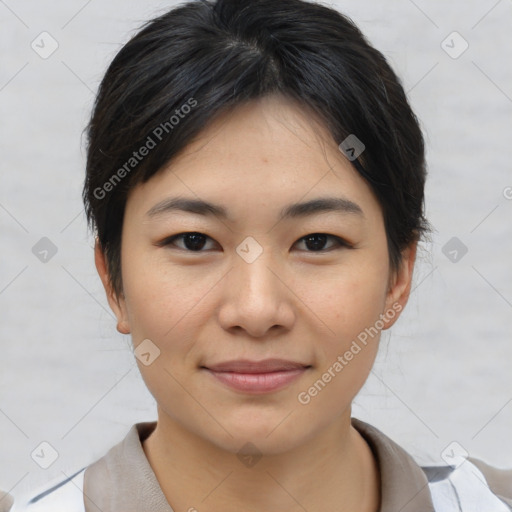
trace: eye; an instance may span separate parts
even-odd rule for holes
[[[203,252],[208,240],[213,241],[209,236],[199,232],[184,232],[166,238],[157,244],[160,247],[174,246],[188,252]],[[295,245],[300,243],[304,243],[306,248],[306,252],[327,252],[339,248],[353,248],[351,244],[337,236],[321,233],[312,233],[298,240]],[[326,248],[325,245],[328,240],[334,241],[334,245]],[[184,244],[181,246],[175,242],[180,241]]]
[[[206,240],[213,240],[206,235],[198,232],[187,232],[183,233],[177,234],[167,238],[157,244],[162,247],[167,246],[178,245],[174,242],[182,239],[184,247],[179,247],[179,248],[189,252],[206,252],[201,250],[206,244]]]
[[[307,252],[327,252],[334,249],[339,248],[352,248],[353,246],[344,240],[339,237],[332,235],[321,233],[312,233],[298,240],[296,243],[304,243],[307,248],[312,250],[307,250]],[[335,243],[334,247],[332,246],[329,248],[325,249],[325,245],[328,239],[332,239]]]

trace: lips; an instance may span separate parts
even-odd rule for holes
[[[233,360],[201,367],[205,371],[221,384],[239,392],[253,394],[261,394],[274,392],[284,388],[302,376],[311,366],[298,362],[280,359],[267,359],[262,361],[238,360]]]
[[[219,372],[231,372],[247,374],[259,374],[284,371],[288,371],[306,368],[311,366],[298,362],[280,359],[267,359],[262,361],[240,360],[234,360],[223,362],[217,364],[205,366],[207,368],[212,371]]]

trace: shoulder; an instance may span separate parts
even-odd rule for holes
[[[508,469],[497,468],[489,465],[486,463],[478,459],[469,457],[468,460],[479,469],[479,471],[483,474],[490,489],[503,500],[512,508],[512,468]]]
[[[384,510],[400,508],[403,512],[407,511],[466,512],[510,512],[512,508],[512,470],[498,469],[470,457],[454,457],[450,465],[428,465],[432,461],[438,460],[437,456],[418,450],[414,456],[405,451],[402,447],[375,427],[352,417],[352,425],[363,435],[374,452],[381,472],[381,494]],[[403,505],[396,507],[397,501]]]
[[[109,449],[106,454],[94,462],[69,475],[55,480],[29,495],[31,499],[15,499],[13,508],[10,494],[0,501],[0,512],[85,512],[85,503],[84,484],[87,489],[87,499],[92,493],[99,503],[102,499],[111,499],[111,490],[120,488],[127,474],[134,473],[133,469],[145,458],[141,445],[141,437],[147,436],[156,426],[156,422],[143,422],[132,425],[123,439]],[[132,487],[136,488],[139,482],[134,480]],[[135,472],[134,479],[144,472]]]
[[[512,511],[512,470],[507,470],[495,468],[479,460],[467,457],[456,466],[428,467],[422,467],[429,481],[429,486],[435,510],[443,512],[459,511],[463,512],[467,511],[508,512]]]
[[[74,474],[47,485],[44,489],[40,490],[27,501],[15,502],[12,508],[7,508],[5,512],[85,512],[83,489],[84,475],[86,468],[85,467],[74,473]]]
[[[133,456],[139,446],[139,451],[143,453],[140,447],[140,436],[148,435],[156,426],[156,422],[141,422],[131,426],[128,432],[123,439],[109,449],[105,455],[94,462],[67,476],[54,480],[38,490],[31,492],[28,498],[15,499],[12,507],[12,497],[7,494],[0,502],[0,512],[85,512],[85,502],[84,486],[101,493],[102,490],[119,488],[115,477],[127,474],[122,468],[131,467],[138,458]]]

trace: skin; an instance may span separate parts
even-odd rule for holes
[[[148,338],[160,349],[160,354],[148,367],[137,360],[143,379],[157,402],[158,424],[142,447],[168,501],[176,511],[224,512],[301,511],[331,510],[369,512],[380,509],[380,474],[369,445],[351,425],[351,403],[367,379],[377,353],[379,332],[306,406],[298,402],[298,393],[308,390],[366,328],[373,325],[387,310],[405,307],[410,291],[417,244],[405,249],[399,272],[391,272],[382,211],[372,191],[343,155],[323,125],[289,100],[274,95],[246,104],[215,120],[175,160],[144,184],[138,185],[129,193],[123,226],[121,254],[123,292],[117,296],[110,286],[104,256],[98,243],[95,250],[96,265],[121,333],[131,334],[135,347]],[[199,367],[241,357],[258,361],[272,356],[312,365],[302,376],[283,389],[264,395],[251,395],[228,388]],[[278,221],[278,214],[286,205],[322,196],[344,197],[358,204],[364,215],[331,211]],[[225,206],[231,220],[176,210],[149,217],[146,212],[162,200],[179,195]],[[250,235],[264,251],[249,264],[235,250]],[[174,234],[196,232],[206,235],[199,253],[189,249],[195,246],[185,236],[164,247],[158,243]],[[236,452],[250,441],[263,457],[251,468],[241,463]],[[317,245],[305,243],[304,236],[319,232],[348,240],[352,247],[341,246],[331,237]],[[383,328],[388,329],[399,317],[398,312]]]

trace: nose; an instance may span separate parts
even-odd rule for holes
[[[268,252],[263,252],[256,260],[249,263],[239,256],[235,258],[233,267],[224,280],[221,306],[219,310],[218,318],[221,325],[225,330],[235,332],[243,330],[252,337],[259,338],[277,335],[292,328],[296,316],[293,301],[294,294],[287,284],[283,269],[270,256]]]

